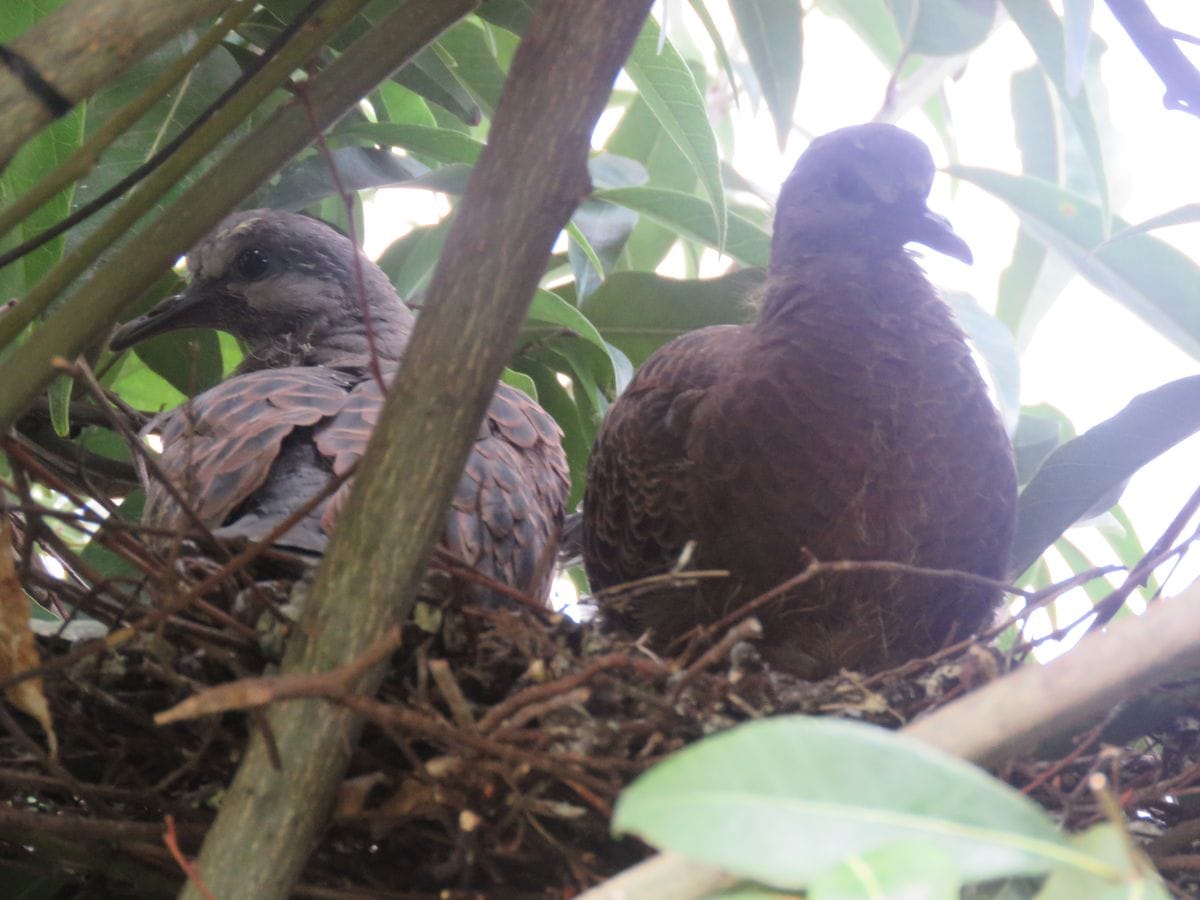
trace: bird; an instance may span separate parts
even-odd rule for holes
[[[807,562],[877,561],[901,564],[885,571],[824,572],[769,601],[756,612],[762,626],[760,656],[775,669],[812,680],[846,669],[870,673],[930,654],[953,640],[967,638],[994,615],[1002,591],[983,579],[1002,582],[1015,527],[1016,483],[1011,444],[963,333],[906,245],[913,241],[966,263],[973,261],[969,247],[926,203],[936,170],[929,150],[917,137],[890,124],[871,123],[840,129],[812,140],[785,182],[776,206],[768,270],[748,324],[712,326],[678,336],[648,358],[607,413],[590,452],[583,508],[584,564],[591,588],[598,591],[672,569],[690,544],[692,566],[728,572],[686,593],[662,590],[598,603],[611,621],[648,631],[652,645],[667,649],[698,626],[709,626],[806,569]],[[950,580],[911,573],[910,568],[956,570],[983,578]]]
[[[151,336],[182,328],[216,328],[232,334],[246,349],[243,360],[229,377],[176,408],[156,416],[143,430],[161,438],[160,469],[216,538],[258,541],[361,458],[409,339],[415,317],[384,274],[346,235],[320,220],[286,210],[257,209],[231,214],[187,254],[190,282],[183,291],[115,329],[109,346],[118,353]],[[440,543],[452,554],[488,577],[540,601],[547,596],[570,481],[558,425],[531,397],[500,382],[484,416],[449,511]],[[350,491],[349,480],[273,543],[310,557],[322,554]],[[194,520],[160,480],[147,477],[142,521],[157,533],[191,533]],[[490,597],[490,591],[470,589],[468,596]]]

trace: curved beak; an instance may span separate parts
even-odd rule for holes
[[[181,328],[209,326],[213,324],[202,315],[207,304],[201,303],[199,294],[190,287],[182,292],[162,300],[146,313],[119,326],[112,334],[109,344],[111,351],[119,352],[150,337]]]
[[[969,247],[963,239],[956,234],[946,218],[931,211],[926,208],[918,219],[911,235],[910,240],[924,245],[969,265],[973,263],[973,256]]]

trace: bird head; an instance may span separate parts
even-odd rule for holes
[[[385,274],[359,251],[347,237],[321,221],[286,211],[260,209],[236,213],[226,218],[187,255],[190,283],[184,291],[163,301],[143,315],[119,326],[109,343],[118,352],[151,336],[182,328],[215,328],[231,333],[251,350],[288,339],[319,341],[323,336],[364,329],[361,296],[365,296],[373,320],[383,326],[399,324],[406,337],[411,315],[393,289]],[[360,295],[355,267],[357,255],[363,290]]]
[[[936,168],[928,148],[912,134],[886,123],[870,123],[844,128],[816,138],[803,153],[783,187],[778,201],[772,247],[772,268],[786,266],[791,259],[834,250],[882,257],[899,251],[908,242],[916,242],[970,264],[971,251],[946,220],[928,209],[926,202]]]

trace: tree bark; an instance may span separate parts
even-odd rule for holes
[[[0,170],[23,143],[65,110],[55,107],[55,100],[42,95],[30,83],[40,81],[70,106],[83,100],[172,37],[196,23],[219,13],[227,4],[227,0],[193,0],[165,3],[155,0],[72,0],[7,45],[33,71],[22,76],[23,63],[0,65],[0,120],[6,124],[0,131]]]
[[[349,504],[334,535],[284,662],[285,673],[329,670],[363,652],[380,633],[408,613],[476,430],[516,338],[556,237],[589,187],[586,164],[592,130],[611,92],[611,86],[647,15],[651,0],[560,0],[538,5],[515,56],[491,131],[455,218],[406,357],[364,457]],[[345,709],[309,699],[274,707],[267,715],[282,768],[273,768],[265,739],[256,733],[199,858],[199,875],[216,897],[286,897],[328,815],[362,724]],[[376,690],[385,666],[381,664],[359,685],[366,693]],[[201,898],[199,887],[188,885],[183,896]]]

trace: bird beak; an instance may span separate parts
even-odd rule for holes
[[[181,328],[211,326],[211,322],[203,320],[200,314],[206,305],[200,302],[200,294],[190,287],[182,292],[162,300],[146,313],[123,324],[114,331],[109,343],[112,352],[119,352],[150,337]]]
[[[910,240],[920,243],[969,265],[973,263],[973,255],[965,241],[955,233],[948,220],[944,217],[925,209],[919,218]]]

